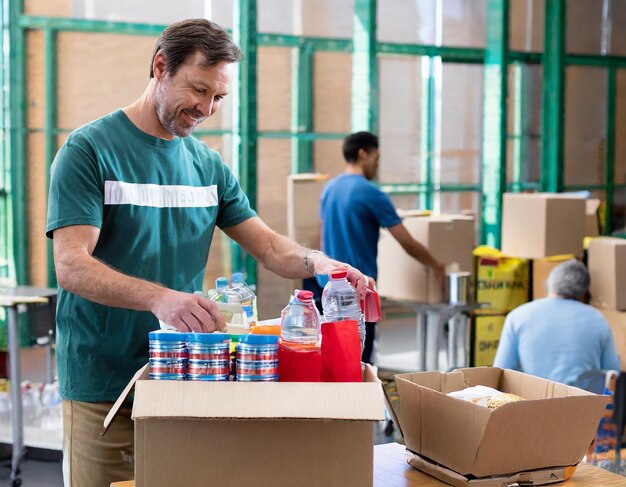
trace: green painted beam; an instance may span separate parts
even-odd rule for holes
[[[257,42],[259,46],[285,47],[294,48],[303,47],[307,45],[314,50],[344,52],[352,52],[352,42],[350,39],[328,38],[305,36],[286,35],[282,34],[257,33]]]
[[[378,67],[376,53],[377,49],[376,36],[377,29],[376,20],[377,0],[354,0],[353,31],[352,79],[351,126],[352,132],[363,131],[378,132],[379,100],[379,90]]]
[[[49,181],[50,169],[57,150],[57,135],[55,129],[57,121],[57,33],[54,29],[45,28],[43,32],[44,36],[44,87],[45,91],[44,120],[44,153],[46,172],[46,192],[49,185]],[[49,287],[57,287],[57,282],[54,262],[52,241],[46,238],[47,252],[47,279]]]
[[[522,184],[524,180],[524,168],[527,164],[528,152],[528,144],[529,138],[525,132],[527,127],[528,107],[524,98],[526,81],[526,67],[525,63],[515,62],[512,71],[514,77],[513,84],[514,93],[513,116],[513,136],[508,136],[507,139],[512,140],[513,145],[512,178],[512,183],[511,187],[514,192],[518,192],[522,191]]]
[[[159,36],[167,25],[143,24],[80,19],[74,18],[50,17],[40,17],[23,15],[18,17],[19,21],[19,26],[26,29],[50,29],[60,31],[87,32],[115,34],[145,35],[150,36]]]
[[[310,141],[321,140],[342,140],[349,134],[345,133],[334,133],[312,132],[302,132],[278,131],[261,131],[257,133],[259,138],[278,139],[297,139]]]
[[[426,64],[422,70],[421,103],[421,114],[420,147],[421,151],[420,164],[420,178],[425,187],[419,196],[418,203],[420,208],[425,209],[432,210],[434,201],[432,188],[433,174],[433,156],[435,144],[435,64],[434,58],[422,58],[421,63]]]
[[[11,208],[9,223],[13,233],[12,256],[14,262],[15,278],[18,284],[29,284],[29,265],[28,260],[29,250],[28,227],[26,150],[27,146],[24,131],[26,116],[25,71],[25,32],[14,19],[19,19],[23,11],[23,0],[4,0],[4,11],[8,13],[9,46],[4,45],[5,53],[8,46],[9,57],[8,62],[8,84],[9,98],[8,102],[9,116],[9,160],[11,176],[11,186],[10,190]]]
[[[509,51],[509,60],[512,62],[518,62],[528,64],[541,64],[542,60],[542,53],[537,52],[515,51]]]
[[[565,73],[564,62],[566,32],[566,0],[552,0],[545,3],[545,40],[543,62],[542,109],[542,134],[541,187],[542,191],[553,192],[559,192],[563,190],[564,116]]]
[[[509,13],[509,0],[488,0],[487,9],[487,32],[484,73],[483,125],[482,194],[482,207],[481,242],[499,249],[501,239],[502,195],[506,189],[506,153],[508,77]]]
[[[564,186],[563,191],[605,191],[607,186],[606,184],[593,184],[587,185],[583,184],[581,185],[570,185]],[[626,189],[626,183],[619,184],[614,184],[612,185],[614,189]]]
[[[233,166],[236,170],[242,188],[247,195],[253,209],[257,209],[257,181],[256,177],[257,169],[257,38],[256,34],[257,16],[257,0],[234,0],[233,5],[233,19],[234,23],[233,38],[242,51],[244,58],[239,67],[236,94],[235,110],[238,112],[236,125],[239,130],[238,147],[236,152],[239,161],[233,161]],[[233,249],[233,270],[245,270],[248,284],[256,285],[257,279],[256,261],[249,255],[243,256],[240,247],[236,245]]]
[[[314,51],[311,44],[306,44],[293,50],[292,81],[292,101],[291,128],[294,133],[302,132],[309,133],[313,131],[313,113]],[[291,142],[291,174],[313,172],[313,144],[311,140],[300,138],[293,138]]]
[[[603,230],[603,234],[610,235],[612,228],[612,212],[614,200],[614,192],[615,188],[614,181],[615,151],[616,125],[616,68],[609,68],[607,75],[607,108],[606,161],[604,169],[604,181],[606,186],[605,199],[604,218],[605,226]]]
[[[12,260],[10,256],[12,244],[12,235],[11,228],[9,224],[9,194],[8,190],[10,175],[8,164],[8,133],[7,135],[9,113],[7,108],[8,100],[6,96],[6,89],[0,90],[0,107],[1,111],[0,118],[0,277],[8,278],[11,272],[10,263]],[[5,34],[8,27],[8,9],[4,0],[0,12],[0,86],[5,87],[5,83],[8,73],[8,64],[4,48],[5,44]]]
[[[600,67],[609,67],[622,68],[626,67],[626,56],[594,55],[572,54],[565,54],[565,64],[568,65],[589,66]]]
[[[429,185],[422,183],[386,183],[384,184],[380,184],[380,189],[384,192],[391,195],[409,195],[416,194],[420,195],[429,190]],[[443,192],[480,192],[481,188],[479,185],[471,184],[464,185],[460,184],[452,184],[448,185],[436,186],[436,191]]]
[[[377,45],[377,51],[379,55],[403,55],[412,56],[441,57],[443,62],[447,62],[477,64],[483,64],[485,56],[485,50],[474,48],[467,48],[427,45],[405,44],[385,42],[379,42]]]

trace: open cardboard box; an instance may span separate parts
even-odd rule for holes
[[[366,366],[363,383],[214,382],[148,380],[147,366],[138,372],[115,403],[104,422],[105,432],[119,408],[134,386],[135,392],[132,415],[135,425],[135,487],[168,487],[182,485],[193,487],[212,485],[237,486],[243,485],[266,486],[287,485],[310,486],[367,486],[373,484],[373,456],[374,430],[372,422],[385,419],[382,386],[371,368]]]
[[[390,411],[404,438],[407,449],[416,454],[410,464],[452,485],[485,487],[495,485],[486,482],[493,476],[499,477],[500,486],[505,479],[515,477],[535,485],[563,480],[576,464],[583,458],[593,438],[607,401],[607,396],[598,396],[582,390],[515,371],[489,367],[458,369],[450,373],[428,372],[395,375],[401,403],[397,412]],[[450,397],[446,393],[477,385],[484,385],[521,396],[526,400],[502,405],[494,410],[459,399]]]

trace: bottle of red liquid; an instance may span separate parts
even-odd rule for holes
[[[319,345],[320,327],[319,315],[313,303],[313,293],[309,291],[296,290],[289,303],[283,310],[281,314],[281,341],[279,349],[279,380],[289,382],[316,382],[320,381],[321,365],[321,353]]]

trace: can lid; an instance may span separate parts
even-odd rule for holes
[[[229,340],[230,336],[227,334],[218,332],[208,333],[199,333],[193,332],[188,334],[188,343],[198,343],[207,344],[222,343]]]
[[[241,336],[239,342],[247,344],[278,344],[279,337],[276,335],[247,334]]]
[[[344,269],[338,269],[331,271],[330,275],[332,279],[342,279],[347,278],[347,269],[343,268]]]
[[[166,342],[175,342],[186,341],[188,336],[187,333],[170,330],[156,330],[149,333],[149,340],[156,340]]]

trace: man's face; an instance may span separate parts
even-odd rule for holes
[[[364,176],[367,180],[373,180],[376,176],[378,170],[380,154],[378,148],[373,148],[368,151],[362,150],[363,154],[360,159],[363,170]]]
[[[172,136],[187,137],[206,118],[217,112],[221,104],[222,99],[228,94],[228,88],[232,78],[232,64],[225,62],[209,67],[203,66],[204,57],[200,52],[196,52],[184,64],[180,65],[173,77],[165,70],[157,81],[155,104],[157,116],[164,130]]]

